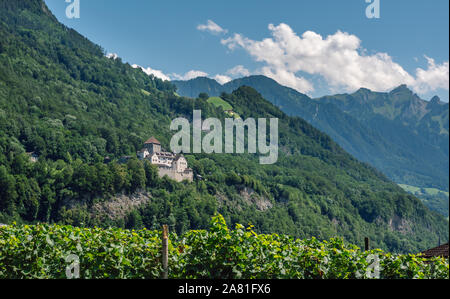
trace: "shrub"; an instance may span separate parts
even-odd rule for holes
[[[171,233],[169,244],[169,277],[195,279],[201,278],[218,279],[360,279],[372,278],[395,279],[449,279],[449,261],[442,258],[427,260],[414,255],[395,255],[378,250],[362,251],[355,245],[345,244],[343,240],[338,238],[321,242],[314,238],[305,240],[295,239],[289,236],[257,234],[250,227],[246,228],[238,224],[234,230],[229,229],[221,215],[212,218],[210,230],[192,230],[180,236]],[[151,279],[161,277],[161,232],[143,229],[138,231],[118,229],[80,228],[68,226],[40,224],[33,226],[26,225],[20,226],[16,225],[0,227],[0,278],[38,278],[53,279],[66,278],[66,269],[69,265],[67,257],[75,255],[79,260],[81,278],[106,278],[125,279],[140,278]]]

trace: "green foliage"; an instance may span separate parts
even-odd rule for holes
[[[119,279],[148,278],[158,278],[161,272],[161,267],[159,262],[160,254],[160,238],[157,232],[142,230],[138,232],[115,229],[103,230],[96,228],[86,229],[63,226],[39,225],[35,226],[14,226],[0,229],[0,278],[66,279],[67,258],[70,254],[79,256],[82,278],[115,278]]]
[[[447,217],[448,217],[449,213],[449,192],[444,191],[434,188],[421,188],[413,186],[403,184],[399,184],[400,187],[406,191],[416,196],[423,201],[426,206],[435,211]]]
[[[300,118],[290,117],[264,99],[253,88],[243,87],[220,97],[244,118],[277,117],[280,121],[280,157],[275,165],[259,165],[258,155],[187,155],[189,166],[193,168],[195,177],[202,178],[191,183],[178,183],[167,178],[159,178],[155,167],[132,158],[121,164],[121,156],[135,156],[149,136],[156,136],[166,148],[173,133],[169,129],[170,121],[178,117],[191,118],[193,109],[201,109],[203,118],[214,117],[224,120],[223,109],[208,103],[204,98],[187,98],[174,95],[175,87],[126,64],[119,59],[107,59],[102,49],[74,31],[57,22],[41,0],[0,1],[0,222],[31,223],[44,222],[96,227],[158,228],[159,223],[168,223],[173,231],[181,234],[191,229],[207,229],[210,216],[219,211],[231,225],[252,222],[257,233],[278,233],[303,238],[315,237],[322,240],[338,236],[349,242],[361,245],[365,236],[370,237],[376,247],[397,252],[418,252],[436,244],[440,235],[443,242],[448,236],[448,221],[429,211],[414,197],[410,196],[368,165],[358,162],[328,137]],[[146,191],[151,198],[148,202],[116,218],[96,214],[94,206],[106,202],[114,204],[118,195],[135,195]],[[32,164],[26,152],[35,152],[40,160]],[[106,155],[111,163],[104,163]]]
[[[219,97],[211,97],[208,99],[208,103],[212,104],[217,107],[220,107],[224,110],[232,110],[233,108],[232,106],[221,98]]]
[[[255,233],[251,227],[246,228],[238,224],[234,230],[228,229],[224,219],[220,214],[212,219],[209,230],[200,230],[190,231],[180,236],[171,233],[169,244],[169,278],[202,279],[334,279],[365,279],[370,278],[393,279],[449,279],[449,265],[448,260],[437,258],[428,261],[418,256],[410,255],[395,255],[377,250],[363,252],[356,246],[344,243],[342,239],[337,238],[321,242],[314,238],[302,240],[278,234],[264,235]],[[22,226],[0,227],[0,278],[15,279],[19,278],[62,279],[66,278],[66,268],[71,265],[67,261],[68,255],[75,255],[79,261],[80,279],[98,278],[117,278],[124,279],[144,278],[149,279],[161,277],[161,232],[143,229],[138,231],[117,229],[84,229],[67,226],[48,225]],[[375,271],[379,269],[379,277]]]
[[[203,92],[199,94],[198,98],[199,98],[206,101],[210,98],[208,94]]]

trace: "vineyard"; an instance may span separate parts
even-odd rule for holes
[[[395,255],[378,250],[364,251],[353,245],[345,244],[340,238],[321,242],[316,239],[300,240],[288,236],[256,234],[251,227],[246,228],[241,225],[236,225],[235,229],[229,229],[222,216],[218,215],[213,218],[209,230],[192,230],[180,236],[170,233],[168,250],[169,254],[169,278],[271,279],[365,279],[370,278],[393,279],[449,279],[449,265],[448,260],[438,258],[426,260],[414,255]],[[37,225],[16,225],[0,227],[0,279],[66,279],[78,267],[78,277],[84,279],[156,279],[162,277],[162,235],[161,231],[88,228],[54,225],[41,224]]]

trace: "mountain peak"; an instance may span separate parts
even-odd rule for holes
[[[367,88],[362,87],[360,88],[355,92],[358,93],[368,93],[372,92],[371,90]]]
[[[363,87],[362,87],[357,90],[359,91],[369,91],[370,93],[371,90],[367,88]]]
[[[275,84],[280,85],[274,79],[267,77],[263,75],[252,75],[244,77],[236,79],[235,79],[225,84],[226,85],[242,85],[243,83],[249,85],[249,83],[266,84]]]
[[[434,96],[430,101],[430,103],[435,104],[440,104],[441,102],[440,98],[438,96]]]
[[[413,93],[411,89],[410,90],[406,84],[403,84],[394,89],[390,92],[391,94],[398,93],[408,93],[412,94]]]
[[[196,77],[188,80],[184,80],[187,82],[193,81],[197,81],[202,82],[200,81],[211,82],[215,82],[219,84],[217,81],[217,80],[204,76],[198,76],[200,77]],[[173,81],[177,81],[179,80],[175,80]]]

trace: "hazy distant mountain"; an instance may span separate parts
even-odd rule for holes
[[[352,94],[329,96],[318,99],[319,103],[327,103],[335,105],[341,110],[352,116],[365,125],[375,130],[391,145],[398,146],[388,148],[389,152],[397,153],[404,163],[383,166],[384,169],[390,169],[387,174],[397,181],[423,187],[435,187],[448,190],[449,152],[449,104],[441,102],[438,97],[434,97],[430,102],[421,99],[404,85],[402,85],[388,93],[373,92],[367,89],[361,89]],[[400,172],[397,168],[401,168],[405,170]]]
[[[421,99],[404,85],[402,85],[388,93],[381,93],[373,92],[367,89],[361,89],[350,95],[346,94],[342,95],[329,96],[318,99],[322,102],[331,103],[337,106],[342,110],[352,115],[362,122],[370,124],[372,126],[379,126],[377,119],[383,119],[384,122],[388,120],[389,126],[396,127],[406,127],[413,133],[420,138],[431,145],[438,146],[448,157],[449,115],[449,104],[441,102],[438,96],[434,97],[430,102]],[[382,134],[392,133],[383,129]],[[396,139],[402,136],[395,136]]]
[[[448,176],[449,164],[448,153],[449,133],[448,103],[443,103],[436,97],[430,102],[422,100],[405,86],[401,86],[389,93],[377,93],[363,88],[353,94],[345,94],[313,99],[290,88],[282,86],[273,80],[264,76],[252,76],[231,81],[223,86],[214,80],[206,78],[198,78],[188,81],[174,81],[180,95],[195,97],[201,92],[205,92],[212,96],[218,96],[223,92],[230,92],[243,85],[252,87],[259,91],[263,96],[288,114],[301,117],[329,135],[347,151],[359,159],[375,166],[396,182],[422,187],[434,187],[448,191]]]

